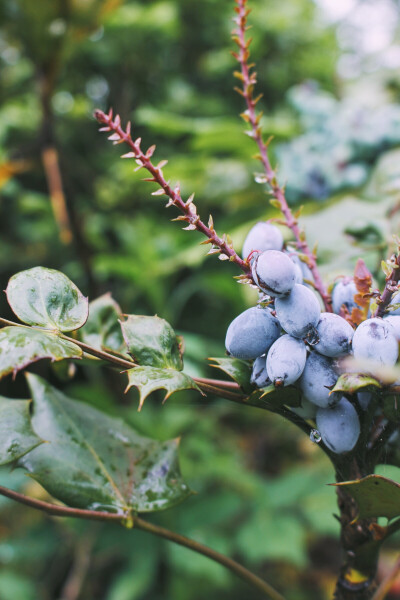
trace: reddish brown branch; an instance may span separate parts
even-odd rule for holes
[[[207,225],[200,219],[191,195],[186,202],[182,198],[179,183],[173,189],[164,177],[162,170],[167,161],[162,161],[156,167],[151,160],[156,146],[152,146],[144,153],[141,149],[141,139],[132,140],[129,122],[125,131],[122,127],[119,114],[113,119],[112,109],[108,114],[96,109],[94,115],[98,122],[104,126],[100,131],[113,132],[108,138],[116,144],[126,143],[132,151],[122,157],[135,159],[139,169],[144,168],[150,173],[151,177],[144,180],[156,183],[161,188],[152,195],[166,195],[169,199],[167,206],[176,206],[183,215],[174,219],[187,222],[186,230],[198,230],[208,238],[202,244],[212,244],[209,254],[221,253],[220,258],[236,263],[246,274],[251,279],[250,267],[248,263],[241,259],[235,251],[232,244],[225,234],[221,238],[216,233],[211,216]]]
[[[299,227],[298,222],[288,205],[283,188],[278,183],[276,174],[271,165],[268,155],[268,146],[269,142],[265,143],[263,139],[260,123],[262,112],[256,112],[256,106],[262,95],[254,97],[254,89],[257,81],[256,72],[252,70],[253,65],[248,63],[250,54],[249,49],[251,38],[246,38],[247,24],[247,18],[250,11],[247,7],[247,0],[237,0],[235,9],[237,16],[233,19],[237,26],[233,33],[233,39],[238,46],[238,52],[233,54],[240,65],[240,72],[235,72],[235,76],[241,81],[241,88],[235,88],[245,100],[247,109],[241,116],[250,125],[250,130],[246,132],[257,144],[259,151],[257,157],[263,165],[266,182],[269,186],[277,205],[284,216],[286,226],[293,232],[298,249],[307,257],[307,263],[313,275],[316,289],[320,295],[327,311],[332,312],[332,305],[330,297],[319,273],[315,255],[308,246],[303,232]]]
[[[274,600],[285,600],[283,596],[265,581],[232,559],[196,541],[142,519],[130,512],[119,514],[80,509],[57,505],[39,500],[19,493],[4,487],[0,485],[0,494],[23,504],[42,511],[54,516],[106,521],[119,521],[134,529],[142,530],[180,545],[205,556],[217,562],[225,567],[259,591],[267,598]]]
[[[389,274],[386,278],[385,288],[381,296],[376,299],[378,306],[376,310],[373,315],[373,317],[382,317],[386,309],[390,303],[392,296],[394,292],[398,291],[398,284],[400,280],[400,254],[394,256],[393,261],[393,268]]]

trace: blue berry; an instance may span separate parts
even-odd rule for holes
[[[339,400],[340,396],[338,393],[330,393],[331,388],[334,386],[338,378],[334,362],[334,360],[312,351],[308,358],[302,375],[300,379],[300,387],[306,398],[312,403],[323,408],[333,405]]]
[[[398,356],[398,342],[395,336],[394,329],[387,319],[376,318],[372,318],[364,321],[358,326],[354,334],[352,344],[354,357],[357,359],[366,359],[384,365],[392,366],[396,363]]]
[[[397,341],[400,342],[400,312],[399,315],[398,315],[391,313],[388,315],[390,316],[384,317],[385,322],[390,323],[390,324],[393,328],[393,333],[396,338]]]
[[[252,251],[262,252],[266,250],[282,250],[283,244],[283,236],[279,229],[275,226],[266,222],[258,222],[248,233],[243,245],[242,253],[245,260]]]
[[[354,295],[358,293],[355,283],[353,279],[349,277],[344,277],[336,283],[333,289],[332,294],[332,307],[335,314],[340,314],[343,304],[350,314],[351,314],[353,308],[357,308],[358,306],[354,299]]]
[[[264,355],[256,358],[253,364],[252,372],[250,380],[251,383],[259,388],[263,388],[268,386],[272,384],[271,380],[269,379],[266,367],[266,356]]]
[[[335,406],[330,408],[319,408],[316,414],[316,422],[317,428],[321,435],[324,443],[331,451],[337,454],[351,451],[355,446],[358,440],[360,433],[360,424],[358,415],[353,405],[343,396]]]
[[[267,250],[256,256],[252,264],[252,273],[254,280],[261,290],[274,297],[278,297],[286,295],[291,291],[295,283],[296,277],[296,273],[295,266],[288,256],[282,252],[274,250]]]
[[[319,353],[329,357],[337,357],[349,354],[354,331],[351,325],[344,319],[340,315],[325,312],[321,314],[317,327],[319,341],[314,347]]]
[[[366,411],[373,396],[372,392],[366,391],[361,391],[357,392],[357,399],[362,410]]]
[[[316,405],[310,402],[303,396],[301,402],[301,407],[297,407],[290,409],[294,412],[299,416],[306,420],[315,419],[317,409]]]
[[[285,386],[293,384],[301,375],[305,367],[307,355],[307,350],[303,341],[286,334],[276,340],[270,349],[267,356],[266,365],[268,376],[275,386]]]
[[[398,292],[392,296],[391,301],[388,308],[390,312],[389,314],[392,316],[400,316],[400,308],[398,308],[394,310],[390,310],[391,306],[395,305],[400,303],[400,292]]]
[[[241,359],[255,359],[265,353],[279,336],[280,330],[280,326],[278,320],[273,316],[268,308],[253,307],[246,310],[236,317],[231,323],[228,328],[226,336],[225,344],[228,354]]]
[[[320,305],[314,293],[308,288],[299,284],[295,284],[291,292],[287,297],[279,298],[275,299],[275,308],[277,317],[283,329],[290,335],[297,338],[305,338],[314,332],[320,316]]]

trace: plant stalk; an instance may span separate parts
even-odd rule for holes
[[[264,143],[260,122],[262,113],[257,113],[255,106],[262,96],[255,98],[253,94],[255,85],[257,83],[256,74],[248,63],[250,54],[249,49],[251,38],[246,39],[247,23],[247,18],[250,11],[247,7],[247,0],[236,0],[237,5],[235,9],[237,15],[234,19],[237,26],[233,33],[233,38],[239,49],[238,53],[232,53],[240,65],[241,72],[235,74],[241,82],[242,86],[236,89],[245,100],[247,111],[241,115],[251,128],[248,134],[256,142],[259,152],[258,158],[263,166],[266,182],[269,186],[279,208],[285,219],[286,226],[293,232],[298,249],[307,256],[307,263],[314,277],[315,288],[319,293],[324,303],[326,311],[332,312],[332,302],[320,275],[317,265],[315,255],[309,247],[303,232],[299,228],[298,223],[287,202],[284,191],[277,181],[276,174],[271,165],[268,155],[268,143]]]
[[[18,502],[57,517],[71,517],[91,520],[110,521],[118,521],[136,529],[142,530],[175,543],[207,557],[224,566],[254,588],[261,592],[265,598],[273,600],[284,600],[286,599],[268,583],[232,559],[196,541],[149,522],[135,515],[125,513],[121,514],[103,512],[60,506],[29,497],[4,487],[0,485],[0,494]]]

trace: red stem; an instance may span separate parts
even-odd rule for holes
[[[385,288],[381,295],[377,300],[378,306],[376,310],[373,315],[373,317],[382,317],[384,314],[387,307],[390,303],[392,296],[394,292],[398,291],[398,285],[400,278],[400,254],[394,257],[394,266],[390,274],[386,279]]]
[[[208,226],[199,218],[192,196],[185,202],[181,196],[179,184],[172,188],[164,178],[161,165],[167,161],[161,163],[157,166],[153,165],[151,159],[155,146],[150,147],[145,153],[140,149],[141,139],[132,140],[129,123],[125,132],[121,125],[120,119],[118,115],[113,119],[112,110],[107,114],[97,109],[94,114],[98,122],[106,126],[101,131],[115,132],[109,138],[115,143],[126,143],[132,151],[124,157],[129,158],[135,158],[139,169],[144,168],[150,173],[152,177],[144,180],[157,183],[161,189],[152,195],[164,194],[170,199],[166,206],[174,205],[184,214],[174,220],[183,220],[189,224],[185,229],[195,229],[201,232],[208,238],[204,243],[212,243],[211,253],[219,252],[232,262],[236,263],[251,280],[251,274],[249,264],[238,256],[231,243],[224,234],[222,238],[216,234],[211,217]]]
[[[237,6],[235,10],[238,16],[233,19],[237,26],[233,33],[233,38],[239,49],[239,53],[232,53],[240,65],[241,73],[236,73],[242,84],[242,89],[236,88],[246,101],[247,111],[242,115],[245,121],[250,124],[251,130],[248,134],[255,140],[259,150],[258,158],[262,164],[264,169],[266,180],[274,196],[285,219],[287,227],[293,232],[298,249],[307,256],[307,263],[313,275],[316,289],[319,293],[324,303],[326,311],[332,312],[331,298],[326,289],[318,270],[315,256],[309,247],[305,239],[304,234],[300,229],[297,221],[288,205],[283,189],[278,182],[268,156],[268,144],[263,141],[261,128],[259,124],[262,114],[257,112],[255,107],[261,96],[254,98],[253,91],[257,81],[255,71],[251,72],[252,66],[247,63],[250,55],[249,48],[252,38],[246,39],[247,23],[247,18],[250,11],[247,7],[247,0],[236,0]]]

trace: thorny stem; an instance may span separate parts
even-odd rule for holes
[[[326,289],[318,270],[315,255],[308,245],[303,231],[299,228],[297,219],[293,214],[287,202],[283,188],[278,183],[276,174],[271,165],[268,155],[268,143],[264,143],[260,122],[263,113],[256,111],[256,105],[262,95],[255,98],[253,94],[256,81],[256,72],[251,70],[254,65],[247,63],[250,55],[249,47],[252,40],[246,38],[247,20],[250,11],[247,7],[247,0],[235,0],[237,5],[235,9],[237,16],[233,19],[237,26],[233,33],[233,39],[238,46],[239,51],[233,55],[240,65],[240,72],[235,72],[235,76],[240,80],[242,87],[236,89],[246,102],[247,110],[241,115],[251,128],[247,133],[257,144],[259,151],[257,157],[263,165],[266,180],[277,203],[285,219],[285,224],[294,234],[298,249],[307,256],[307,263],[313,275],[316,289],[319,293],[324,303],[326,311],[332,312],[331,298]]]
[[[114,364],[118,366],[127,369],[131,369],[137,365],[133,362],[117,357],[105,351],[100,350],[92,347],[79,340],[65,335],[57,331],[55,333],[61,338],[67,341],[71,342],[80,347],[83,351],[100,359]],[[7,326],[11,326],[30,327],[2,318],[0,318],[0,325]]]
[[[382,317],[387,307],[390,303],[393,293],[398,290],[398,284],[400,280],[400,254],[394,256],[393,268],[390,273],[386,278],[385,288],[381,295],[377,300],[378,306],[375,312],[374,311],[373,317]]]
[[[226,399],[242,403],[245,397],[239,385],[233,382],[218,380],[198,378],[193,378],[194,380],[203,391],[215,394]],[[86,353],[117,366],[124,370],[131,369],[137,367],[136,363],[130,361],[114,355],[102,350],[96,349],[81,341],[63,334],[59,332],[55,332],[60,338],[73,343],[80,347]],[[30,327],[0,317],[0,326],[11,326]]]
[[[285,600],[283,596],[270,585],[262,579],[232,559],[198,542],[152,523],[150,523],[135,515],[124,513],[123,514],[100,512],[57,505],[29,497],[4,487],[0,485],[0,494],[18,502],[54,516],[79,518],[91,520],[110,521],[118,521],[134,529],[138,529],[166,539],[203,555],[222,565],[252,586],[262,592],[264,596],[273,600]]]
[[[198,230],[208,238],[202,244],[212,244],[209,254],[220,253],[220,258],[236,263],[251,280],[251,274],[249,264],[237,255],[229,238],[224,234],[222,238],[218,236],[214,228],[212,217],[210,216],[208,226],[200,219],[191,195],[186,202],[182,198],[179,183],[173,189],[163,176],[162,168],[168,161],[161,161],[156,167],[151,160],[156,146],[149,147],[145,154],[141,149],[141,138],[133,140],[131,136],[131,126],[129,122],[125,131],[122,127],[119,115],[114,118],[112,110],[107,114],[100,110],[96,110],[94,115],[98,122],[104,126],[99,131],[113,132],[108,138],[115,144],[126,143],[132,151],[122,156],[125,158],[134,158],[138,166],[137,169],[145,168],[152,176],[143,180],[156,183],[161,188],[152,195],[166,195],[169,199],[167,206],[176,206],[183,214],[173,220],[184,221],[189,224],[183,229],[190,230]]]

